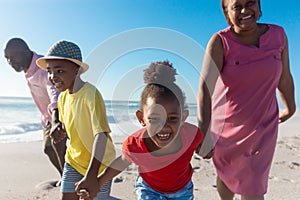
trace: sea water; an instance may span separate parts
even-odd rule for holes
[[[35,105],[31,97],[0,97],[0,111],[1,115],[0,120],[0,143],[25,142],[36,141],[40,141],[43,139],[43,135],[40,117],[40,114]],[[125,101],[105,100],[106,112],[111,130],[112,137],[123,136],[127,137],[129,135],[141,128],[141,126],[136,118],[135,113],[140,107],[139,101]],[[189,113],[188,122],[195,124],[197,119],[196,114],[196,103],[189,103],[188,105]]]

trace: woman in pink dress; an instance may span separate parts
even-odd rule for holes
[[[261,15],[260,0],[222,0],[222,8],[229,27],[214,34],[208,44],[203,64],[202,73],[199,85],[198,104],[199,125],[203,133],[209,132],[215,148],[210,152],[202,150],[202,156],[209,159],[212,155],[217,174],[217,189],[222,200],[232,200],[235,194],[240,194],[242,200],[262,200],[267,191],[268,177],[275,148],[278,130],[278,123],[285,121],[293,115],[296,108],[295,104],[293,79],[290,72],[287,39],[283,28],[277,25],[256,23]],[[283,112],[279,112],[276,95],[276,88],[285,108]],[[206,145],[202,145],[204,150]]]

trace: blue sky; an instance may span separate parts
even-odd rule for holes
[[[188,97],[192,100],[197,90],[199,71],[198,66],[194,66],[192,61],[199,52],[199,63],[206,44],[213,33],[228,26],[227,25],[221,9],[219,0],[206,1],[202,0],[101,0],[90,1],[66,0],[39,1],[35,0],[21,1],[17,0],[0,0],[0,26],[1,30],[0,39],[2,46],[12,37],[21,37],[27,42],[31,49],[41,54],[45,54],[51,45],[57,41],[63,39],[75,42],[80,46],[85,61],[90,64],[91,70],[84,75],[84,79],[93,83],[99,88],[105,99],[134,99],[138,97],[140,89],[143,87],[141,71],[152,61],[167,59],[173,63],[179,74],[179,81],[186,85],[184,90],[188,90]],[[296,98],[299,106],[300,84],[300,61],[299,57],[300,47],[300,14],[298,10],[298,0],[289,0],[287,4],[279,0],[267,1],[261,0],[263,15],[260,22],[273,23],[283,26],[287,34],[289,41],[291,71],[294,77],[296,88]],[[30,96],[23,74],[17,73],[7,64],[2,52],[0,62],[1,85],[0,96]],[[143,44],[135,47],[128,47],[135,36],[139,39],[147,41],[155,39],[159,42],[152,47]],[[180,46],[181,52],[186,48],[189,53],[189,45],[196,47],[194,51],[190,49],[192,57],[178,53],[176,44]],[[124,47],[124,51],[104,62],[106,54],[117,52]],[[122,39],[127,34],[133,36],[132,40]],[[137,36],[140,30],[146,30],[147,33]],[[152,34],[152,31],[162,30],[158,35]],[[101,68],[101,73],[95,69]],[[130,50],[126,51],[127,46]]]

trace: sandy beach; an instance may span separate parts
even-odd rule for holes
[[[42,151],[42,142],[30,142],[26,143],[18,143],[0,144],[0,178],[1,176],[0,189],[1,199],[10,200],[47,200],[60,199],[60,192],[58,187],[52,187],[51,183],[58,180],[59,176]],[[269,179],[269,188],[266,197],[267,200],[293,200],[300,199],[300,115],[299,113],[285,123],[280,125],[278,142]],[[195,196],[195,200],[217,200],[218,196],[215,186],[215,182],[216,174],[211,160],[204,160],[196,156],[192,159],[192,165],[194,169],[193,182],[194,180]],[[118,199],[131,200],[135,199],[134,184],[137,173],[137,168],[132,164],[128,169],[115,178],[112,188],[111,199]],[[121,148],[122,142],[123,138],[113,138],[118,152]],[[237,195],[236,200],[241,199]]]

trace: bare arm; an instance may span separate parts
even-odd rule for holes
[[[289,61],[288,44],[287,38],[285,36],[285,47],[282,53],[282,62],[283,66],[279,84],[278,87],[279,94],[282,101],[285,107],[284,111],[280,113],[279,117],[279,121],[280,123],[285,121],[288,119],[295,113],[296,109],[294,91],[294,85],[293,78],[290,71]]]
[[[198,117],[199,127],[203,133],[205,137],[204,141],[201,146],[201,151],[198,147],[197,153],[200,151],[200,155],[204,157],[210,152],[211,148],[212,142],[208,133],[210,125],[211,117],[211,106],[212,108],[211,99],[212,95],[214,91],[215,85],[223,66],[223,54],[224,54],[222,41],[220,37],[216,33],[210,40],[207,46],[206,51],[203,62],[200,80],[199,81],[199,89],[197,102],[198,106]],[[208,158],[212,156],[210,155]]]
[[[52,110],[52,124],[50,132],[50,136],[53,140],[54,144],[58,143],[66,137],[66,132],[63,125],[59,120],[59,112],[57,108],[56,108]]]
[[[76,192],[78,192],[83,188],[87,189],[87,190],[92,197],[94,197],[97,195],[99,188],[97,188],[98,183],[97,178],[99,169],[102,161],[105,154],[106,147],[108,140],[108,138],[107,133],[100,133],[95,136],[91,158],[91,160],[85,176],[84,175],[83,179],[76,184]]]
[[[96,186],[100,190],[101,187],[107,182],[111,180],[116,176],[119,174],[130,165],[130,162],[126,160],[126,158],[122,155],[121,155],[113,161],[109,167],[98,177],[98,184],[94,186]],[[80,199],[86,199],[88,200],[93,198],[93,197],[90,192],[90,191],[85,188],[77,190],[77,195],[81,196],[80,197]]]
[[[98,177],[98,184],[99,188],[108,181],[113,179],[113,178],[119,174],[124,170],[130,165],[130,162],[122,155],[120,156],[114,160],[108,168],[106,168],[105,172]]]
[[[55,87],[49,80],[46,73],[45,75],[46,87],[49,99],[50,99],[50,103],[48,106],[49,113],[51,113],[52,119],[51,125],[50,136],[52,139],[54,143],[58,143],[66,137],[66,130],[65,132],[64,127],[62,124],[59,119],[59,112],[57,107],[59,94],[60,94],[58,90]]]

